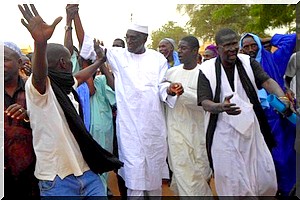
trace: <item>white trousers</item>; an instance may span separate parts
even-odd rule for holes
[[[152,197],[147,199],[157,199],[157,200],[161,199],[162,193],[162,188],[155,190],[148,191],[146,190],[132,190],[128,188],[127,191],[127,195],[129,200],[132,199],[137,200],[144,199],[144,196]]]

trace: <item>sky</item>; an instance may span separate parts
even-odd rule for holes
[[[20,46],[33,45],[33,39],[25,27],[21,23],[22,15],[17,6],[18,4],[29,3],[34,3],[40,15],[47,24],[51,24],[57,17],[61,16],[63,17],[62,21],[58,24],[52,37],[49,42],[63,43],[64,35],[64,27],[66,24],[66,13],[65,8],[67,3],[79,3],[79,12],[85,32],[91,36],[104,41],[104,45],[111,45],[114,39],[118,37],[123,39],[125,35],[128,26],[131,20],[144,24],[148,24],[149,28],[149,34],[153,31],[157,30],[169,21],[177,22],[177,25],[184,26],[188,20],[188,16],[181,14],[176,11],[176,5],[175,1],[161,1],[158,6],[157,1],[149,1],[127,0],[128,1],[114,0],[105,1],[97,0],[78,0],[68,1],[64,0],[58,1],[36,1],[10,0],[5,3],[0,14],[0,24],[4,31],[1,31],[0,39],[14,42]],[[75,32],[74,30],[73,38],[74,44],[78,44]]]
[[[103,41],[105,45],[110,46],[115,38],[124,38],[128,26],[131,20],[139,22],[143,24],[148,24],[150,36],[152,31],[156,31],[169,21],[173,21],[183,28],[190,18],[187,15],[177,12],[176,8],[178,3],[193,3],[197,4],[212,3],[251,3],[270,3],[275,4],[284,2],[281,0],[263,0],[265,1],[251,0],[242,1],[236,0],[163,0],[159,1],[153,0],[110,0],[106,1],[100,0],[53,0],[49,1],[35,0],[7,0],[1,8],[0,15],[0,25],[2,30],[0,36],[0,40],[5,41],[5,40],[14,42],[22,48],[30,45],[33,49],[33,39],[25,27],[20,22],[22,15],[17,6],[18,4],[31,3],[35,4],[38,11],[41,16],[47,24],[51,24],[57,17],[62,16],[62,20],[57,26],[49,42],[59,43],[63,44],[64,34],[64,27],[66,23],[66,13],[65,8],[67,3],[79,3],[79,12],[85,32],[91,36]],[[75,45],[78,45],[75,31],[73,31],[73,40]],[[285,0],[284,3],[296,3],[298,0]],[[150,44],[151,38],[148,41]]]

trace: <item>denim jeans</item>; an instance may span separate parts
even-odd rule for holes
[[[62,179],[57,175],[53,181],[49,181],[41,180],[39,182],[40,194],[42,200],[51,199],[51,200],[56,199],[71,199],[67,196],[72,196],[72,200],[75,199],[90,199],[92,200],[97,199],[106,200],[107,198],[106,193],[106,189],[101,181],[99,176],[90,170],[83,173],[83,175],[77,177],[72,174]],[[55,196],[58,198],[49,197],[51,196]],[[79,198],[74,198],[75,195]]]

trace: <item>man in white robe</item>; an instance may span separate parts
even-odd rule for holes
[[[183,37],[179,42],[178,49],[179,59],[182,64],[176,67],[170,68],[167,72],[166,79],[171,82],[180,82],[184,89],[184,93],[178,97],[174,109],[166,105],[168,137],[168,147],[169,151],[168,158],[168,162],[173,173],[171,187],[174,192],[180,196],[211,196],[212,193],[208,183],[210,179],[211,171],[207,156],[205,143],[204,114],[203,108],[197,105],[197,84],[200,65],[197,62],[197,57],[199,46],[198,39],[192,36]]]
[[[289,101],[286,100],[285,95],[280,86],[263,71],[258,62],[243,54],[238,54],[238,36],[233,30],[225,28],[219,31],[216,35],[216,40],[219,57],[210,60],[203,63],[200,68],[198,83],[198,102],[206,112],[207,146],[210,163],[213,168],[214,172],[216,191],[219,196],[274,196],[277,191],[277,185],[275,169],[271,154],[269,149],[272,145],[270,134],[264,114],[257,96],[257,88],[265,88],[268,92],[277,96],[289,107]]]
[[[127,48],[121,48],[115,47],[106,49],[107,60],[111,66],[115,80],[115,86],[116,100],[118,111],[116,122],[116,127],[119,151],[119,159],[124,162],[124,167],[119,170],[119,173],[125,181],[128,196],[162,196],[162,188],[163,170],[166,166],[167,146],[166,135],[167,137],[163,100],[171,105],[177,97],[175,94],[181,91],[181,85],[176,83],[162,82],[168,67],[166,58],[160,53],[154,50],[145,48],[145,44],[148,36],[148,27],[136,24],[132,24],[127,31],[126,38]],[[81,55],[86,59],[93,59],[95,55],[91,38],[85,35],[84,42],[81,51]]]

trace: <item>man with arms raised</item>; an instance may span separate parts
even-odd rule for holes
[[[47,42],[51,37],[56,26],[63,19],[59,17],[50,25],[46,24],[39,15],[34,5],[30,5],[31,9],[26,4],[18,6],[25,19],[20,22],[27,28],[34,40],[34,53],[32,65],[32,74],[28,79],[26,83],[26,96],[28,113],[33,136],[33,145],[36,155],[36,160],[35,175],[39,180],[40,193],[43,198],[50,196],[104,196],[106,192],[97,174],[122,166],[113,155],[101,148],[96,141],[93,140],[85,127],[82,119],[79,114],[82,114],[80,107],[78,96],[74,89],[78,85],[82,83],[95,73],[97,69],[104,61],[102,51],[97,51],[97,58],[93,65],[79,72],[73,78],[72,69],[71,54],[67,48],[60,44],[53,43],[47,44]]]

